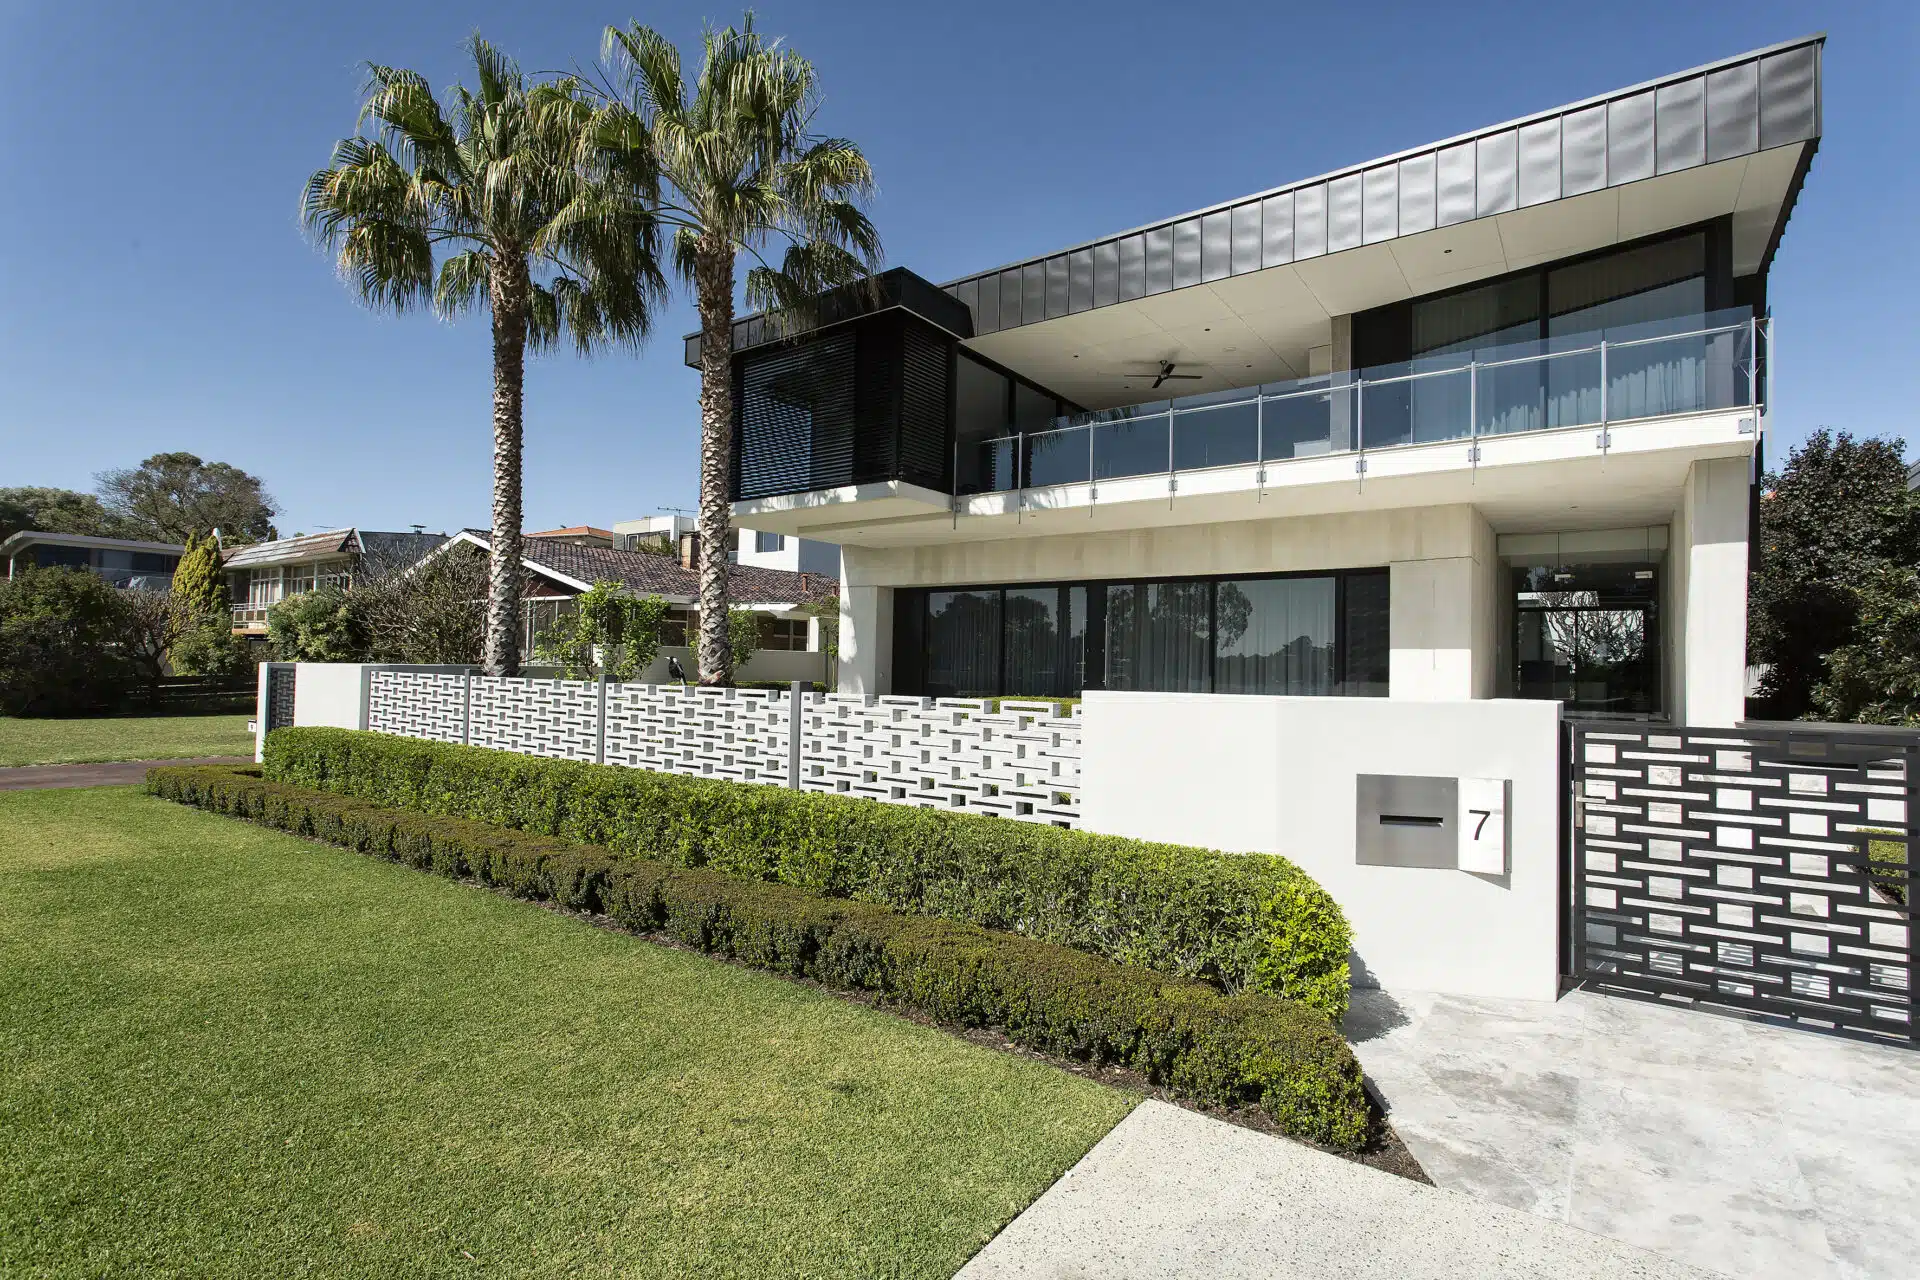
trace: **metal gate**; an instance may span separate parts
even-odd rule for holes
[[[1583,985],[1630,994],[1726,1006],[1920,1045],[1914,1007],[1915,936],[1909,859],[1920,770],[1920,733],[1855,726],[1781,726],[1705,729],[1573,721],[1568,739],[1572,797],[1571,937],[1573,977]]]

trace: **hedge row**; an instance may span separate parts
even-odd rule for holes
[[[405,809],[463,817],[684,866],[704,866],[746,879],[767,880],[919,914],[1013,932],[1219,987],[1223,992],[1260,991],[1300,1001],[1339,1021],[1348,1005],[1350,932],[1339,907],[1316,882],[1280,856],[1231,854],[819,793],[567,761],[341,729],[289,727],[268,736],[266,777]]]
[[[1207,986],[1116,964],[1067,947],[811,893],[802,889],[650,861],[467,820],[390,809],[363,801],[268,781],[247,769],[180,766],[149,770],[146,783],[152,794],[451,876],[468,876],[520,896],[598,913],[635,932],[662,934],[690,947],[840,989],[863,991],[950,1025],[999,1027],[1016,1042],[1046,1053],[1135,1069],[1180,1097],[1208,1106],[1260,1108],[1287,1132],[1339,1149],[1355,1149],[1366,1139],[1369,1121],[1358,1063],[1326,1017],[1299,1004],[1262,994],[1225,995]]]

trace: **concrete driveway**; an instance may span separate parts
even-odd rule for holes
[[[1403,1140],[1437,1185],[1585,1229],[1741,1280],[1920,1276],[1920,1051],[1581,991],[1553,1003],[1467,999],[1412,992],[1357,991],[1345,1029]]]

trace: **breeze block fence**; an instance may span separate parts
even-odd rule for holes
[[[1043,701],[946,699],[828,694],[792,689],[707,689],[672,685],[487,677],[464,672],[373,668],[365,692],[364,728],[398,736],[813,792],[837,792],[886,802],[1003,817],[1070,828],[1080,825],[1080,709]],[[296,722],[270,719],[269,728]]]

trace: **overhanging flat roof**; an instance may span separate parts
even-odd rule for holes
[[[1753,275],[1769,264],[1821,133],[1820,58],[1825,36],[1816,34],[959,279],[942,286],[972,317],[965,345],[1089,408],[1140,400],[1137,371],[1169,358],[1202,377],[1180,389],[1192,392],[1307,375],[1314,350],[1328,343],[1331,318],[1719,217],[1731,217],[1734,275]],[[747,316],[734,326],[736,350],[769,339],[763,317]]]

